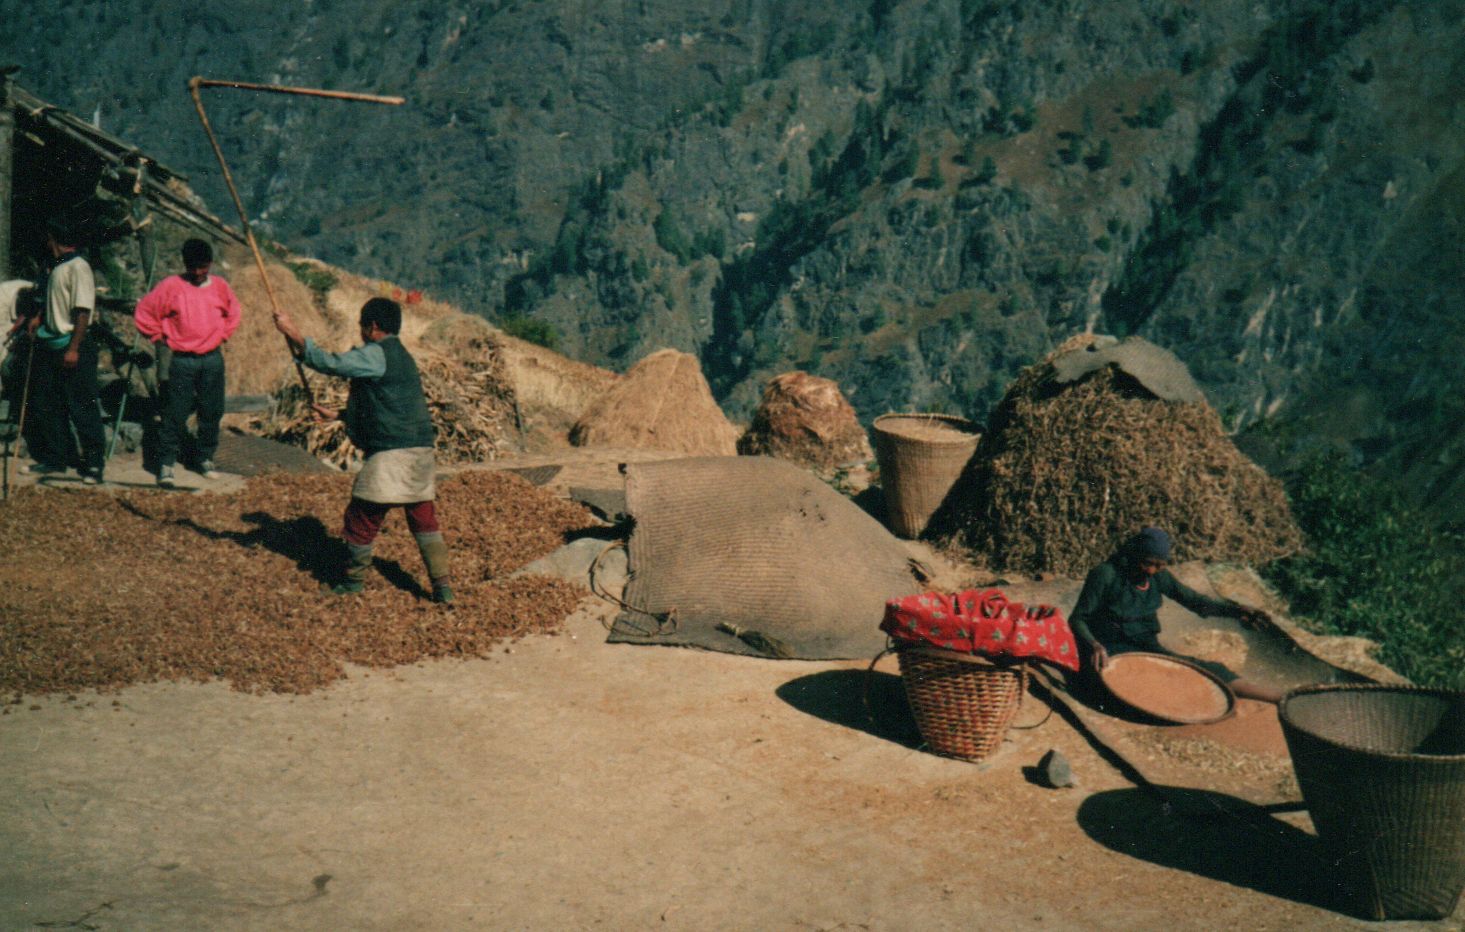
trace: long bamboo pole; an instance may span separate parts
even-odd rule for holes
[[[260,84],[246,82],[217,80],[194,77],[190,82],[190,87],[218,87],[296,95],[311,96],[352,101],[399,105],[405,103],[405,98],[397,96],[388,96],[351,92],[289,86]]]
[[[221,169],[223,177],[240,218],[242,228],[264,284],[274,314],[278,315],[281,310],[277,296],[270,281],[263,258],[222,150],[213,131],[202,102],[200,90],[205,87],[218,87],[394,105],[404,104],[404,98],[308,88],[258,84],[246,82],[214,80],[196,76],[189,80],[189,90],[197,113]],[[314,396],[301,363],[297,358],[294,364],[306,397],[307,405],[314,405]]]

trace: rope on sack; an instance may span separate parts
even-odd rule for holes
[[[645,637],[667,637],[677,632],[679,625],[676,608],[673,607],[664,612],[654,613],[629,604],[619,597],[597,585],[596,571],[604,557],[616,549],[626,549],[626,542],[622,540],[615,540],[605,547],[593,560],[589,569],[589,583],[592,593],[616,605],[631,615],[643,615],[653,620],[655,627],[649,630],[637,626],[622,615],[622,625],[635,633]],[[613,622],[602,618],[602,626],[608,631],[613,630]]]

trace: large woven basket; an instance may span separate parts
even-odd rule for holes
[[[1359,914],[1375,919],[1438,919],[1451,915],[1465,886],[1465,693],[1398,686],[1362,685],[1307,686],[1287,694],[1280,707],[1280,718],[1300,785],[1322,845],[1338,868],[1336,874],[1355,896]]]
[[[978,425],[959,417],[937,414],[885,414],[874,421],[872,431],[885,501],[888,527],[899,536],[914,539],[922,534],[932,516],[946,498],[973,454],[980,438]]]
[[[912,712],[925,743],[934,753],[975,762],[987,757],[1000,745],[1026,689],[1027,669],[1025,664],[1000,665],[978,656],[933,648],[903,647],[897,651],[902,680]]]

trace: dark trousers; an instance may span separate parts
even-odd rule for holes
[[[69,369],[63,366],[64,350],[53,350],[36,341],[34,347],[35,356],[32,364],[25,437],[31,459],[53,468],[74,466],[100,475],[105,461],[105,432],[98,403],[98,346],[89,333],[80,344],[78,365]],[[77,442],[81,445],[78,457]]]
[[[160,466],[172,466],[176,463],[186,430],[186,423],[191,414],[197,414],[196,457],[199,462],[213,459],[219,445],[220,421],[224,412],[225,396],[225,368],[221,351],[215,350],[206,354],[172,353],[168,377],[163,394],[162,415],[159,433],[158,458]]]

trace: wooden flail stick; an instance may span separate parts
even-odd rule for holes
[[[206,87],[217,87],[393,105],[404,104],[404,98],[338,91],[232,81],[213,80],[195,76],[189,80],[189,90],[197,113],[221,169],[223,177],[240,218],[242,228],[264,284],[274,314],[278,316],[281,310],[277,296],[270,281],[262,255],[224,155],[210,124],[199,91]],[[294,364],[305,394],[307,405],[314,405],[314,397],[302,365],[297,358]]]

